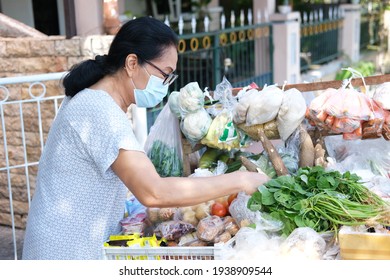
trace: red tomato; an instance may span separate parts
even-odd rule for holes
[[[213,204],[211,208],[211,214],[214,215],[221,217],[222,217],[226,216],[227,212],[227,209],[222,203],[218,202],[213,203]]]
[[[228,202],[229,207],[230,205],[235,198],[236,198],[238,194],[236,193],[234,194],[229,195],[228,200],[227,199]]]
[[[227,202],[227,199],[223,200],[221,203],[227,210],[229,206],[228,200]]]
[[[230,204],[229,204],[227,199],[223,201],[222,204],[225,208],[226,209],[226,213],[225,216],[230,215],[229,208]]]

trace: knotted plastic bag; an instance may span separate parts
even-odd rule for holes
[[[145,151],[161,177],[181,177],[183,174],[183,155],[180,131],[178,118],[170,111],[169,105],[165,105],[151,128],[144,147]]]
[[[226,150],[236,149],[241,147],[241,137],[233,121],[233,108],[237,102],[232,93],[232,87],[229,81],[224,77],[222,82],[218,84],[214,93],[214,98],[219,101],[216,107],[221,108],[215,112],[215,116],[211,124],[205,137],[201,141],[201,143],[208,146],[208,147],[221,149]]]

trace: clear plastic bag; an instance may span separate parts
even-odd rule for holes
[[[187,234],[195,231],[196,229],[192,224],[186,223],[182,221],[176,220],[173,220],[164,222],[158,224],[154,231],[155,232],[157,236],[165,238],[168,240],[178,240],[183,236]]]
[[[221,247],[221,256],[225,259],[233,260],[274,259],[278,260],[285,259],[290,259],[295,260],[299,259],[306,260],[332,260],[336,259],[339,252],[339,246],[332,241],[332,236],[326,233],[320,234],[309,228],[297,228],[287,237],[275,234],[271,234],[261,230],[248,227],[242,227],[237,233],[234,238],[235,242],[226,246]]]
[[[233,149],[237,149],[241,147],[241,136],[236,127],[233,121],[233,109],[237,101],[233,96],[232,91],[232,87],[229,81],[224,77],[222,82],[218,84],[214,93],[214,97],[218,102],[218,108],[221,108],[218,111],[214,112],[215,117],[214,117],[207,133],[201,141],[201,143],[210,147],[229,151]]]
[[[138,233],[143,236],[145,228],[149,225],[149,224],[146,213],[138,213],[138,214],[126,217],[121,220],[120,221],[121,228],[122,230],[122,234],[127,234],[125,235]]]
[[[217,166],[211,171],[210,169],[206,168],[196,168],[192,174],[188,177],[207,177],[220,175],[225,173],[228,168],[227,164],[225,162],[218,160],[217,162]]]
[[[344,142],[341,136],[329,136],[325,138],[326,148],[330,157],[335,159],[336,162],[328,167],[343,172],[349,171],[356,173],[366,181],[375,176],[381,176],[386,178],[390,178],[390,147],[389,142],[382,138],[365,140],[345,141]]]
[[[250,95],[250,105],[247,112],[246,119],[246,124],[249,126],[253,125],[266,123],[276,118],[283,100],[283,91],[275,85],[264,87],[260,92]]]
[[[293,88],[283,92],[283,99],[279,110],[277,114],[277,122],[279,134],[282,140],[286,141],[291,134],[297,129],[304,119],[307,107],[306,102],[302,94],[299,90]]]
[[[125,215],[127,216],[131,216],[136,215],[140,213],[145,213],[146,211],[146,207],[139,202],[135,197],[135,196],[129,193],[127,200],[126,198],[125,207],[125,211],[126,209]]]
[[[182,132],[191,145],[194,145],[205,136],[208,132],[209,128],[212,123],[212,119],[208,112],[202,107],[202,108],[196,111],[189,113],[187,113],[180,123],[180,128]]]
[[[268,215],[259,211],[252,211],[247,207],[250,196],[242,192],[238,193],[237,198],[233,200],[229,207],[229,211],[231,215],[237,222],[241,227],[246,226],[252,224],[256,225],[256,229],[265,231],[270,232],[276,232],[280,231],[283,227],[283,223],[281,221],[273,219]]]
[[[178,91],[174,91],[170,93],[168,99],[168,104],[172,113],[178,118],[180,118],[182,114],[178,103],[179,101],[180,92]]]
[[[129,193],[128,197],[125,203],[125,217],[119,221],[122,229],[122,234],[129,234],[138,233],[143,234],[144,230],[149,224],[147,217],[146,210],[147,208],[138,201],[133,195]]]
[[[200,220],[197,226],[197,230],[196,232],[199,239],[207,242],[211,242],[224,231],[224,224],[223,219],[217,216],[210,216]]]
[[[378,85],[378,86],[375,90],[375,92],[373,96],[373,100],[377,102],[382,108],[386,110],[390,110],[390,82],[385,82],[385,83]]]
[[[280,244],[284,239],[280,236],[273,236],[269,234],[264,231],[256,229],[249,227],[242,227],[237,233],[234,238],[235,242],[229,246],[223,246],[221,249],[221,256],[223,256],[223,259],[236,260],[248,260],[263,259],[278,258],[279,248]]]
[[[358,120],[369,120],[372,115],[372,107],[371,102],[368,96],[352,88],[340,88],[337,93],[337,94],[328,99],[324,106],[327,114],[335,117],[340,119],[345,118],[353,119]]]
[[[282,243],[280,247],[280,252],[281,256],[285,256],[291,258],[314,259],[318,260],[322,258],[326,251],[326,241],[317,232],[312,229],[308,227],[303,227],[299,228],[296,228]]]
[[[178,118],[171,112],[168,103],[161,111],[152,127],[148,136],[144,147],[145,151],[161,177],[181,177],[183,174],[183,155],[181,137]]]
[[[184,117],[189,113],[193,113],[199,110],[204,107],[205,94],[200,88],[198,83],[196,82],[192,82],[185,85],[185,86],[180,89],[180,93],[178,96],[178,103],[177,101],[181,114],[181,116]]]

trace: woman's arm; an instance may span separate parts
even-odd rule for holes
[[[177,207],[193,205],[237,192],[244,191],[249,194],[253,193],[257,188],[269,179],[267,176],[258,173],[248,172],[236,172],[217,176],[189,178],[185,177],[177,177],[161,178],[150,160],[143,152],[134,151],[120,150],[118,157],[112,165],[112,169],[139,201],[144,205],[148,207]]]

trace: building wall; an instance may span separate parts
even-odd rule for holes
[[[0,0],[2,13],[3,13],[23,23],[32,27],[34,27],[34,17],[33,13],[32,0],[17,0],[19,1],[11,0]]]
[[[67,40],[61,36],[50,36],[46,39],[20,38],[0,38],[0,77],[7,77],[31,75],[66,71],[74,64],[93,57],[98,54],[107,53],[109,45],[112,40],[113,36],[91,36],[83,38],[77,37]],[[22,138],[21,121],[19,104],[3,104],[9,162],[10,166],[24,164],[25,159]],[[27,175],[24,168],[11,169],[11,181],[15,226],[24,229],[28,211]],[[41,153],[41,147],[39,131],[38,111],[35,103],[23,104],[23,119],[26,142],[26,150],[28,162],[38,161]],[[7,173],[3,170],[0,174],[0,224],[12,225],[10,211],[10,206]],[[28,90],[30,84],[7,85],[10,95],[6,101],[31,99]],[[53,104],[41,103],[43,136],[45,140],[55,113]],[[45,96],[53,96],[62,95],[63,93],[58,81],[45,82],[48,91]],[[6,166],[2,130],[0,122],[0,167]],[[28,168],[32,196],[34,190],[37,167]],[[33,89],[33,95],[39,95],[41,88]],[[4,94],[0,88],[0,100],[4,100]]]

